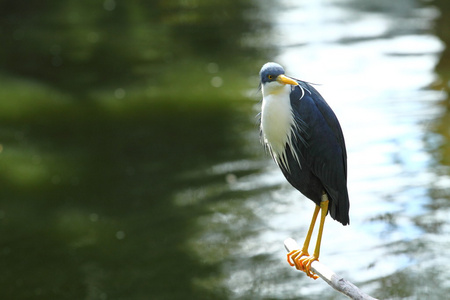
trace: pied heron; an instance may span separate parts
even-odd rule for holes
[[[316,204],[311,223],[302,248],[288,253],[287,259],[290,265],[305,272],[309,277],[316,279],[317,275],[310,271],[311,263],[319,258],[321,241],[325,219],[329,211],[332,218],[345,225],[349,224],[349,201],[347,187],[347,159],[345,143],[341,127],[333,111],[316,89],[309,83],[286,76],[283,67],[276,63],[269,62],[262,67],[260,73],[261,88],[263,97],[260,118],[260,128],[261,140],[289,183]],[[321,211],[319,228],[315,250],[313,254],[309,255],[308,248],[317,217]]]

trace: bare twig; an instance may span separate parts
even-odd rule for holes
[[[318,261],[314,261],[311,265],[311,271],[315,273],[326,282],[334,289],[352,299],[359,300],[378,300],[370,296],[361,291],[357,286],[340,276],[335,273],[327,267]],[[294,239],[289,238],[284,241],[285,248],[289,253],[290,251],[300,249],[300,247]]]

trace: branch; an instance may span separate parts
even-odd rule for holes
[[[335,273],[327,267],[318,261],[314,261],[311,265],[311,271],[315,273],[333,288],[339,292],[354,300],[378,300],[366,294],[353,284]],[[296,241],[291,238],[287,238],[284,242],[285,247],[288,252],[294,250],[301,249],[300,248]]]

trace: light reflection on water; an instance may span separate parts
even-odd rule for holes
[[[409,10],[390,12],[395,5],[382,1],[383,11],[353,11],[341,1],[303,2],[285,1],[290,10],[274,13],[275,40],[280,46],[280,55],[273,59],[285,66],[289,75],[319,84],[317,88],[333,108],[341,121],[348,148],[349,189],[351,201],[351,226],[344,227],[328,218],[322,245],[321,260],[332,269],[358,284],[367,292],[386,297],[435,297],[448,288],[449,270],[442,266],[450,265],[447,255],[440,255],[442,251],[450,246],[448,218],[450,214],[448,205],[439,211],[430,208],[437,199],[432,198],[430,190],[448,190],[450,177],[434,171],[434,158],[427,151],[427,141],[438,138],[428,130],[433,121],[441,113],[437,103],[447,96],[443,93],[426,88],[436,79],[434,70],[444,46],[442,42],[428,31],[438,14],[434,8],[409,6]],[[225,194],[227,201],[207,203],[210,213],[199,219],[197,225],[204,230],[191,240],[190,248],[207,263],[221,262],[222,274],[217,278],[201,278],[195,281],[197,285],[211,288],[211,282],[229,291],[231,299],[283,298],[290,299],[300,297],[323,299],[337,296],[321,281],[314,282],[289,268],[285,261],[283,239],[292,236],[302,243],[314,206],[286,183],[281,173],[260,148],[256,126],[248,126],[249,150],[262,153],[257,159],[237,161],[212,167],[208,172],[229,179],[225,188],[205,187],[203,193],[214,192],[216,196]],[[409,283],[406,289],[396,288],[404,279]],[[441,224],[439,230],[433,231],[426,225]],[[426,281],[429,276],[435,276],[436,283]],[[433,290],[435,284],[441,288]]]

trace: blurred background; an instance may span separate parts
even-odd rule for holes
[[[329,218],[326,223],[320,260],[373,296],[383,299],[445,299],[450,293],[450,105],[450,20],[450,1],[408,0],[394,1],[330,0],[314,1],[198,0],[130,1],[116,0],[85,1],[75,0],[41,1],[0,1],[0,299],[344,299],[321,280],[314,281],[287,266],[283,242],[288,236],[303,242],[314,206],[287,183],[260,143],[257,114],[259,109],[258,72],[265,61],[277,61],[285,67],[287,74],[314,83],[339,117],[347,143],[351,225],[344,227]]]

